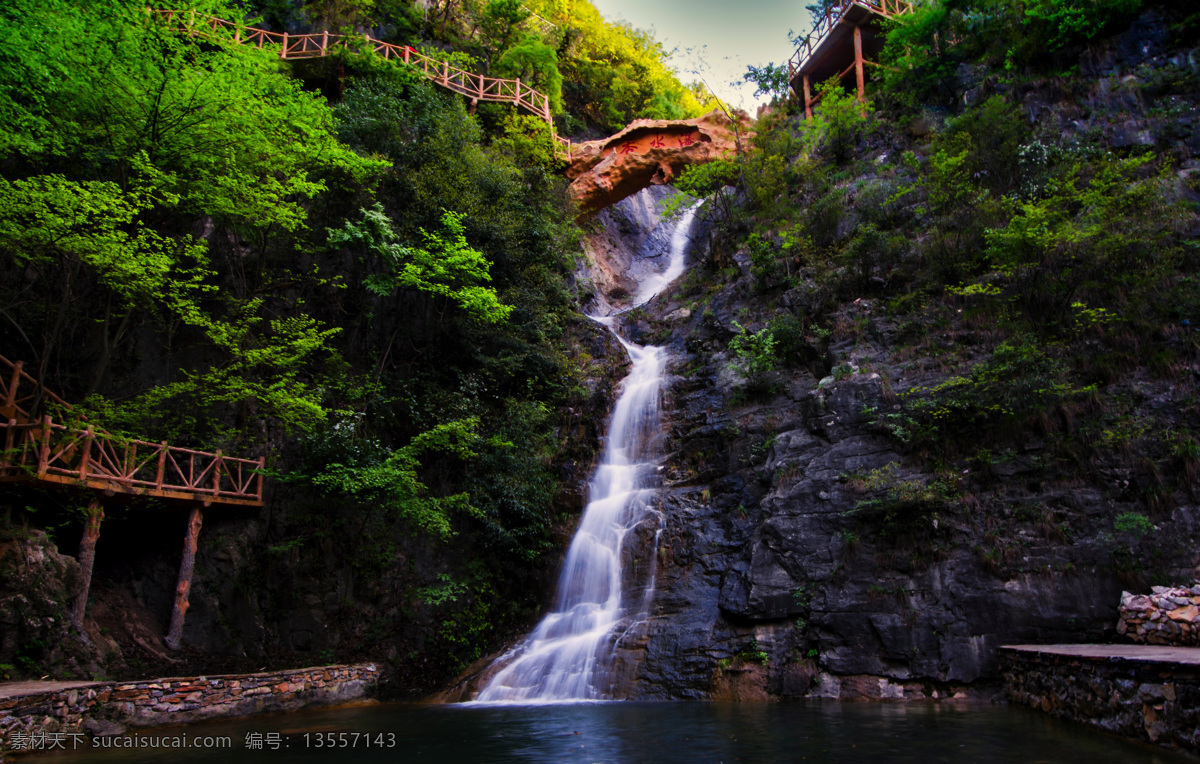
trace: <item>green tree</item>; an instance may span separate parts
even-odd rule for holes
[[[558,67],[558,56],[555,49],[546,44],[537,35],[527,35],[521,42],[505,51],[497,63],[496,72],[502,76],[519,78],[549,97],[551,112],[558,113],[563,110],[562,84],[563,79]]]
[[[329,230],[329,244],[334,245],[349,245],[376,255],[386,264],[383,273],[370,276],[364,282],[367,289],[379,296],[391,295],[397,288],[406,287],[447,298],[476,319],[489,323],[503,322],[512,311],[512,306],[501,304],[495,290],[482,285],[492,280],[489,271],[490,265],[481,252],[470,247],[464,238],[463,215],[443,210],[442,222],[443,230],[431,233],[422,228],[420,232],[424,246],[405,246],[400,243],[382,206],[377,202],[370,210],[362,210],[362,223],[347,221],[342,230]]]
[[[874,108],[868,103],[862,103],[852,94],[844,90],[835,79],[830,79],[820,85],[817,90],[818,105],[814,108],[813,117],[805,123],[803,131],[803,142],[806,150],[812,153],[821,152],[828,153],[837,164],[842,164],[849,158],[861,135],[870,126],[869,117]]]

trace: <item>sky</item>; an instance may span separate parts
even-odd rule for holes
[[[788,40],[789,29],[801,34],[809,32],[811,24],[804,2],[775,0],[607,0],[591,0],[603,16],[610,21],[626,20],[637,28],[651,30],[667,51],[676,50],[670,61],[685,83],[702,77],[713,91],[730,105],[747,109],[752,115],[762,100],[752,98],[756,86],[741,82],[748,65],[784,64],[793,52]]]

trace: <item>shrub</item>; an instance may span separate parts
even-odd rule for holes
[[[861,135],[870,125],[868,117],[874,109],[870,104],[858,101],[856,96],[844,90],[833,78],[819,85],[817,92],[819,103],[814,109],[813,118],[807,121],[803,128],[803,145],[809,153],[825,153],[831,156],[837,164],[844,164],[851,154]]]

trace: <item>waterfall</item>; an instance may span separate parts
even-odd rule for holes
[[[607,672],[613,661],[619,631],[627,631],[648,606],[653,587],[653,566],[646,595],[634,603],[623,601],[621,559],[626,536],[656,512],[651,505],[657,491],[657,443],[660,428],[658,407],[667,355],[664,347],[633,345],[615,332],[615,316],[593,318],[610,329],[631,357],[632,367],[612,413],[604,454],[589,485],[589,500],[560,575],[553,609],[519,645],[496,661],[503,665],[476,697],[477,702],[557,702],[610,699],[611,695]],[[663,272],[650,275],[639,284],[635,306],[649,300],[683,272],[686,246],[698,203],[681,216],[672,235],[668,263]],[[655,550],[651,550],[651,567],[656,563]]]

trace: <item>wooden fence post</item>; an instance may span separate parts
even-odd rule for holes
[[[42,422],[42,434],[39,455],[37,474],[40,477],[45,475],[48,467],[50,451],[51,417],[44,414]]]
[[[16,361],[13,365],[13,371],[5,398],[4,406],[6,410],[10,409],[14,409],[14,416],[15,412],[16,398],[23,366],[23,361]]]
[[[157,465],[156,476],[156,488],[162,490],[165,478],[165,465],[168,454],[168,446],[167,441],[160,442],[160,452]]]
[[[17,423],[16,418],[10,417],[7,422],[5,437],[4,456],[3,460],[0,464],[7,466],[11,464],[10,458],[15,446],[15,434]]]
[[[177,584],[174,604],[165,643],[171,650],[179,650],[182,645],[182,633],[186,611],[189,607],[189,594],[198,543],[198,537],[202,524],[202,508],[197,504],[190,511],[185,535],[183,552]]]
[[[94,439],[94,434],[93,427],[89,425],[86,429],[78,476],[81,481],[86,480],[87,474],[90,464],[90,453]]]
[[[215,498],[220,494],[220,471],[223,465],[222,454],[220,450],[215,451],[215,457],[213,465],[212,484],[212,493]]]
[[[263,497],[263,471],[265,464],[265,457],[260,457],[258,461],[257,486],[256,497],[257,495],[257,500],[261,502]]]
[[[81,632],[89,593],[95,555],[95,549],[100,533],[100,526],[104,516],[103,507],[99,499],[94,497],[86,511],[86,520],[83,534],[80,544],[78,560],[81,570],[82,583],[80,592],[76,596],[72,611],[72,622]]]

